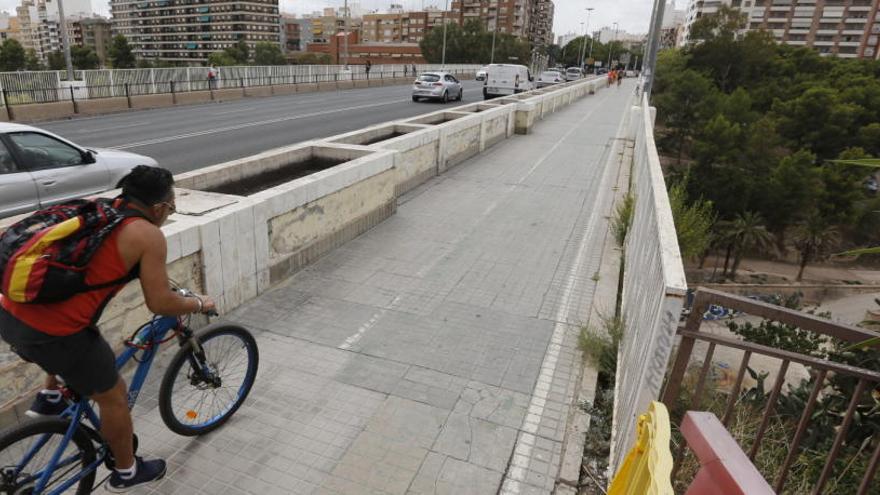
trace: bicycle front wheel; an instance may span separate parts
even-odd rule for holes
[[[196,336],[204,353],[203,359],[189,342],[181,348],[171,361],[160,385],[159,402],[161,417],[168,428],[178,434],[186,436],[200,435],[216,429],[228,420],[242,404],[252,388],[257,372],[259,355],[255,339],[246,329],[233,325],[224,325],[199,331]]]
[[[24,423],[9,430],[0,437],[0,494],[29,494],[35,492],[54,455],[60,450],[61,444],[70,424],[69,419],[51,418]],[[62,487],[78,476],[82,476],[78,481],[74,481],[63,493],[73,493],[83,495],[91,493],[96,473],[94,468],[87,472],[84,471],[95,462],[97,452],[89,436],[79,427],[64,450],[60,453],[46,484],[40,493],[53,493],[60,492]]]

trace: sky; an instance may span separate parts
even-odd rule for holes
[[[590,16],[590,30],[594,31],[618,21],[620,28],[632,34],[647,33],[653,0],[554,0],[555,7],[554,24],[554,33],[556,37],[571,32],[582,34],[581,24],[587,21],[586,7],[594,8]],[[362,8],[369,10],[377,9],[382,10],[387,9],[391,3],[401,3],[409,10],[416,10],[432,5],[444,8],[449,0],[351,0],[360,3]],[[343,0],[280,0],[281,11],[300,14],[307,13],[327,7],[339,7],[343,5]],[[91,0],[95,11],[104,15],[109,15],[109,2],[105,0]],[[14,15],[15,7],[20,4],[20,0],[0,0],[0,10],[6,11]],[[683,0],[677,0],[678,8],[682,8]]]

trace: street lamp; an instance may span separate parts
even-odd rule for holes
[[[349,1],[345,0],[344,5],[345,14],[344,21],[344,65],[344,70],[349,70],[348,60],[349,56],[349,47],[348,43],[349,31],[349,19],[348,2]]]
[[[443,42],[441,64],[441,68],[445,67],[446,42],[447,36],[447,24],[448,4],[448,0],[446,0],[444,9],[443,14]]]
[[[609,50],[608,61],[608,70],[611,70],[611,64],[612,56],[613,44],[616,40],[618,29],[618,22],[613,22],[614,28],[614,37],[611,43],[609,43],[608,50]]]
[[[493,25],[492,40],[490,59],[490,64],[494,63],[494,54],[496,38],[498,18],[498,13],[497,2],[496,7],[494,21]]]
[[[589,30],[589,22],[591,13],[595,8],[588,7],[586,8],[587,14],[587,18],[586,27],[584,30],[584,36],[582,40],[581,54],[580,61],[580,66],[583,71],[585,64],[586,42],[586,35]],[[590,56],[592,52],[592,38],[591,36],[590,51]]]

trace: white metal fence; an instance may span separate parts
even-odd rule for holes
[[[212,85],[213,89],[321,82],[367,78],[365,67],[352,65],[347,72],[342,65],[285,65],[281,66],[236,66],[216,68],[216,79],[212,84],[208,81],[208,67],[157,68],[153,69],[110,69],[74,71],[75,82],[66,81],[66,71],[42,71],[0,72],[0,104],[46,103],[70,99],[89,99],[122,96],[206,90]],[[370,77],[399,77],[413,74],[411,63],[394,65],[375,65],[371,67]],[[476,71],[478,65],[448,65],[441,67],[454,72]],[[416,64],[416,71],[439,70],[441,65]]]
[[[622,310],[625,320],[625,333],[619,350],[611,454],[611,469],[618,468],[634,440],[638,414],[647,411],[650,401],[659,399],[661,388],[672,348],[687,287],[668,196],[654,139],[652,111],[644,95],[640,106],[633,109],[634,155],[632,192],[635,196],[635,212],[626,243],[622,303]]]

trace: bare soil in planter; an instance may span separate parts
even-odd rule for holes
[[[361,143],[362,146],[371,145],[380,142],[408,134],[404,132],[393,131],[393,132],[386,134],[381,135]]]
[[[307,160],[288,164],[280,168],[206,189],[205,191],[210,192],[243,196],[248,196],[279,185],[329,168],[343,163],[348,160],[342,160],[322,158],[312,158]]]

